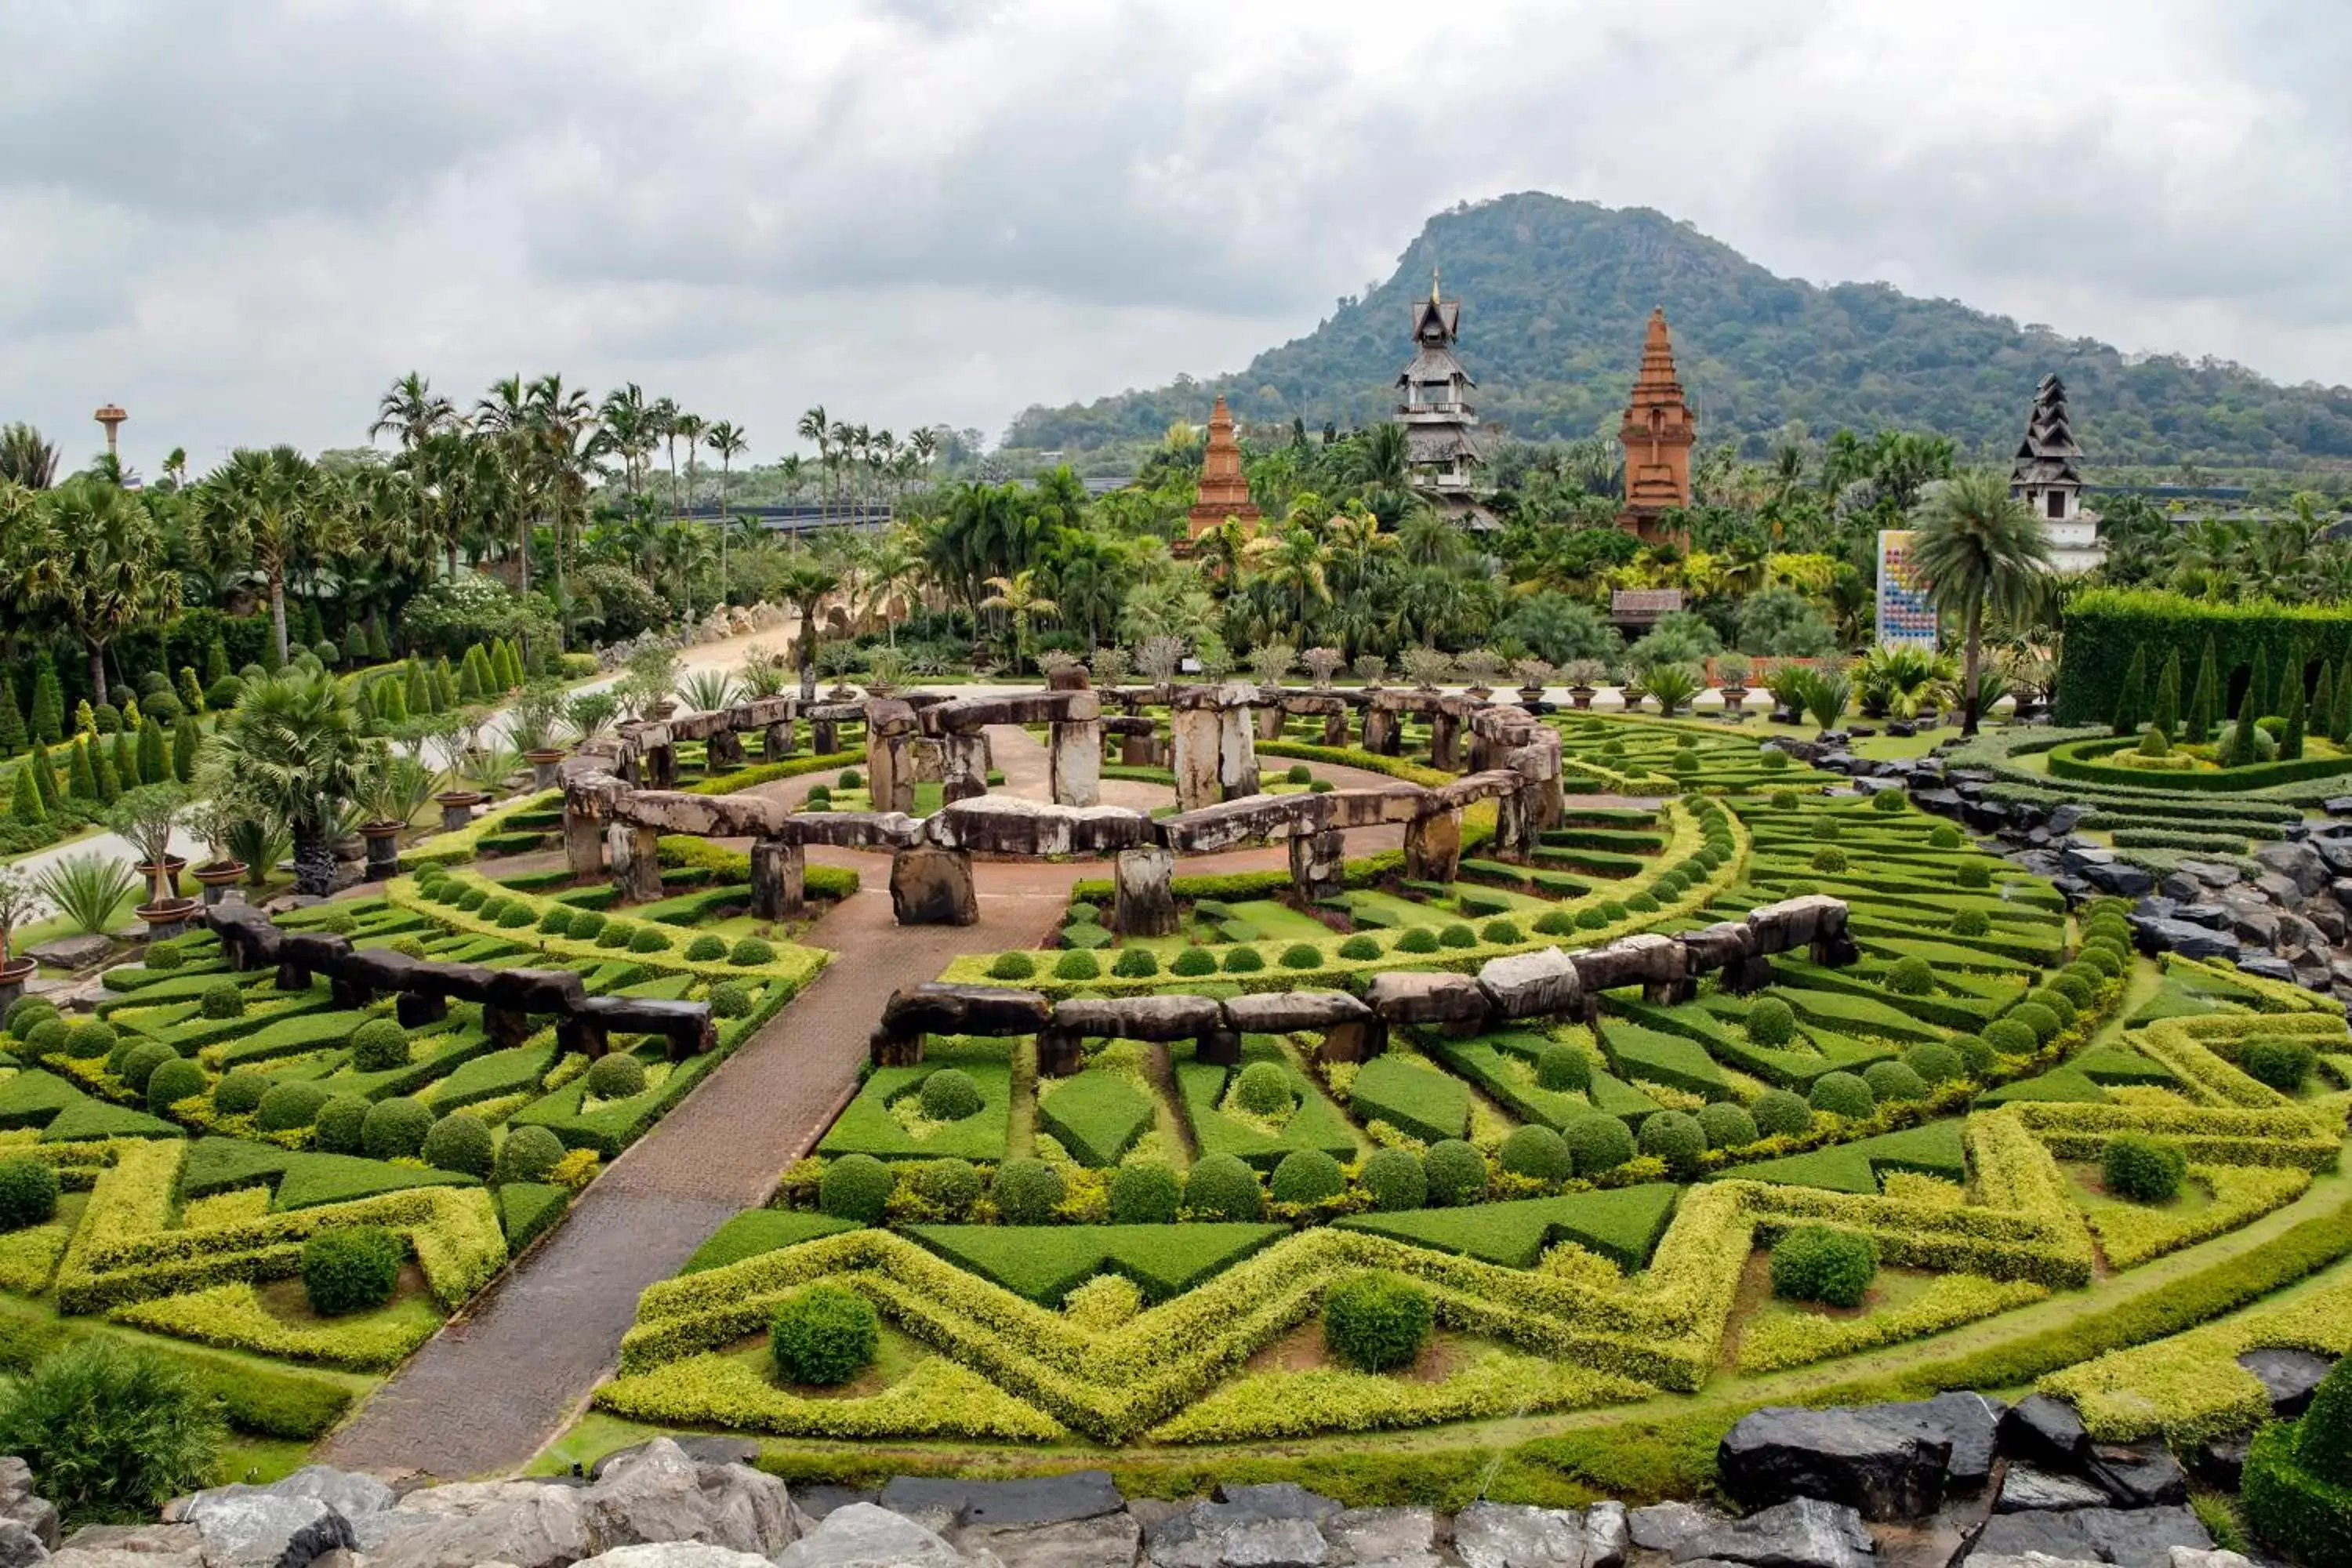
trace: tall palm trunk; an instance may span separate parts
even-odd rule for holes
[[[92,637],[89,645],[91,704],[93,711],[107,700],[107,688],[104,677],[104,642]]]
[[[1978,732],[1979,714],[1979,683],[1980,636],[1982,607],[1980,599],[1970,603],[1965,637],[1963,671],[1964,697],[1962,739],[1974,737]]]
[[[306,896],[324,898],[331,892],[336,865],[333,847],[325,821],[299,816],[289,825],[293,840],[296,891]]]
[[[268,576],[274,636],[280,666],[288,662],[290,651],[289,640],[286,610],[284,572],[282,563],[272,563]]]

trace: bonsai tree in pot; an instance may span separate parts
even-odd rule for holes
[[[1349,667],[1367,690],[1378,689],[1388,670],[1388,661],[1383,656],[1369,653],[1359,656],[1350,662]]]
[[[1641,673],[1641,685],[1659,701],[1662,715],[1671,717],[1681,705],[1688,701],[1703,687],[1700,678],[1691,666],[1676,662],[1666,662],[1648,668]]]
[[[1608,666],[1601,660],[1588,658],[1570,660],[1562,668],[1560,674],[1568,681],[1572,707],[1578,710],[1589,710],[1599,685],[1608,678]]]
[[[1511,668],[1519,683],[1517,691],[1524,703],[1531,705],[1541,701],[1549,682],[1558,672],[1552,665],[1542,658],[1530,657],[1514,660]]]
[[[204,794],[247,802],[286,825],[293,839],[297,891],[321,898],[331,890],[335,866],[332,844],[340,812],[351,797],[371,747],[361,731],[352,696],[330,674],[293,669],[250,683],[237,707],[226,715],[207,744],[198,778]]]
[[[1300,662],[1307,669],[1317,689],[1328,689],[1335,673],[1346,663],[1344,655],[1338,649],[1326,647],[1307,648],[1300,657]]]
[[[533,767],[540,788],[553,785],[555,767],[564,754],[560,735],[566,702],[561,688],[552,682],[535,682],[527,686],[509,711],[508,734],[513,744]]]
[[[436,776],[418,759],[378,747],[361,772],[352,798],[362,817],[358,830],[366,845],[367,875],[371,880],[383,880],[398,873],[398,837],[432,797]]]
[[[591,739],[611,727],[621,710],[620,700],[610,691],[596,691],[579,694],[563,706],[562,717],[574,744]]]
[[[183,923],[197,901],[181,897],[169,858],[171,840],[190,798],[184,786],[173,783],[144,785],[124,793],[107,812],[108,826],[134,847],[142,858],[138,868],[150,878],[151,900],[137,911],[156,934]]]
[[[1500,656],[1486,648],[1472,648],[1456,657],[1454,663],[1468,682],[1467,694],[1481,700],[1492,696],[1492,685],[1507,665]]]
[[[1407,677],[1420,690],[1432,691],[1453,669],[1454,660],[1447,654],[1431,647],[1412,647],[1405,649],[1400,657],[1400,662]]]
[[[1248,661],[1253,674],[1263,687],[1279,688],[1284,678],[1298,666],[1299,657],[1297,648],[1286,641],[1268,641],[1251,650]]]
[[[9,949],[10,933],[30,921],[37,907],[37,898],[30,883],[15,868],[0,867],[0,1009],[16,994],[24,983],[38,969],[37,962],[28,958],[11,958]]]
[[[1750,661],[1744,656],[1733,653],[1722,656],[1716,661],[1715,673],[1721,690],[1726,714],[1736,721],[1744,716],[1744,703],[1749,689],[1748,685],[1751,668]]]
[[[233,842],[241,816],[229,802],[215,799],[200,802],[189,809],[183,820],[189,830],[207,847],[206,858],[193,868],[193,875],[204,889],[206,902],[217,902],[220,889],[232,885],[247,872],[247,864],[235,854]]]

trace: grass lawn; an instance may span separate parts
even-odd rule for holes
[[[1258,929],[1265,940],[1317,942],[1331,938],[1335,933],[1320,921],[1272,900],[1252,900],[1231,905],[1236,918]]]

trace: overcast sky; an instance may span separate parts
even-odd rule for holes
[[[0,44],[0,418],[38,422],[77,463],[100,443],[89,412],[107,399],[127,406],[126,458],[149,474],[174,444],[202,470],[236,443],[356,444],[385,384],[413,367],[466,403],[500,374],[557,370],[597,392],[625,379],[748,427],[758,460],[780,455],[804,407],[901,431],[938,420],[998,434],[1017,410],[1236,368],[1388,271],[1429,214],[1455,202],[1530,188],[1684,217],[1777,271],[1822,280],[1876,279],[2139,349],[2224,354],[2285,380],[2352,380],[2352,6],[2342,0],[1549,0],[1443,5],[978,0],[4,0]]]

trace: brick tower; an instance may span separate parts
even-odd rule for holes
[[[1230,517],[1248,527],[1261,520],[1262,513],[1251,501],[1234,421],[1223,395],[1216,397],[1209,423],[1202,471],[1198,487],[1196,501],[1188,513],[1188,539],[1196,539],[1205,532],[1221,526]]]
[[[1625,507],[1619,516],[1619,525],[1647,542],[1674,537],[1660,519],[1666,510],[1688,507],[1691,501],[1690,458],[1696,437],[1695,423],[1677,377],[1667,323],[1662,307],[1654,308],[1648,321],[1641,366],[1619,434],[1624,450]]]

